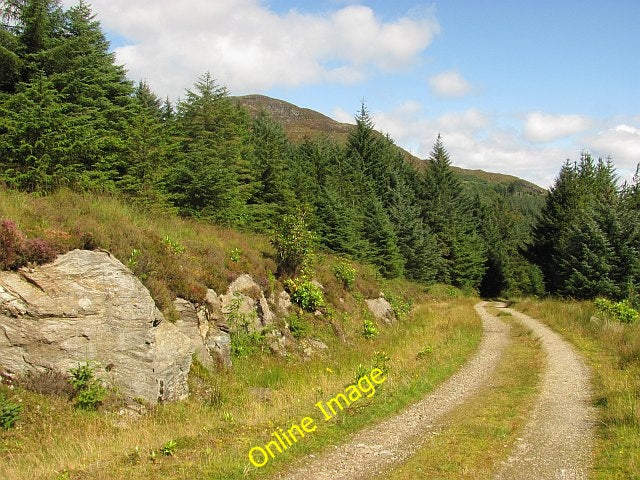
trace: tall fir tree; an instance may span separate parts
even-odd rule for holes
[[[429,164],[425,172],[422,192],[423,214],[426,222],[435,236],[440,257],[436,280],[443,283],[449,283],[463,287],[478,288],[485,272],[486,248],[477,231],[477,223],[472,214],[471,206],[460,181],[451,168],[451,164],[448,153],[444,147],[440,134],[435,143],[429,158]]]
[[[180,149],[175,164],[167,173],[167,187],[173,202],[183,214],[213,219],[219,222],[232,225],[242,224],[245,214],[246,196],[243,191],[239,176],[246,161],[249,130],[244,118],[229,99],[227,88],[218,85],[207,72],[195,83],[194,90],[187,90],[186,98],[178,104],[177,129],[180,136]]]

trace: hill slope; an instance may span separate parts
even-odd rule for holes
[[[306,138],[310,138],[320,135],[325,135],[341,143],[346,142],[348,135],[355,126],[352,124],[339,122],[329,117],[311,109],[299,107],[288,102],[262,95],[255,94],[243,96],[233,97],[237,102],[245,107],[253,116],[262,110],[266,111],[273,119],[282,125],[290,140],[295,143],[299,142]],[[488,183],[509,186],[513,185],[516,189],[535,194],[543,194],[546,190],[530,182],[512,175],[453,167],[463,180],[470,183]],[[407,158],[416,168],[420,169],[426,167],[426,161],[411,154],[405,150],[401,149]]]

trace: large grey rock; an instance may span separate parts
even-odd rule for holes
[[[384,298],[381,297],[376,299],[366,299],[365,301],[369,310],[373,315],[376,320],[385,322],[387,324],[391,324],[396,321],[396,317],[392,307],[390,303]]]
[[[191,361],[189,339],[172,324],[165,321],[144,285],[120,262],[105,252],[74,250],[58,257],[53,263],[15,272],[0,272],[0,371],[8,376],[51,370],[65,372],[83,362],[94,362],[96,376],[115,386],[127,399],[141,399],[153,405],[159,401],[172,401],[184,398],[188,395],[187,376]]]
[[[205,344],[211,356],[216,364],[228,368],[232,367],[231,352],[231,341],[229,332],[224,332],[220,330],[213,331],[211,329],[205,340]]]
[[[289,293],[283,290],[278,294],[277,301],[277,307],[281,314],[286,316],[289,314],[292,307],[291,297],[290,297]]]
[[[212,320],[216,317],[210,313],[210,303],[205,301],[205,305],[197,306],[184,299],[178,298],[174,301],[174,307],[179,316],[175,326],[189,338],[191,343],[190,350],[196,357],[201,364],[208,368],[213,368],[220,365],[226,368],[231,367],[231,343],[229,333],[222,331]]]
[[[177,297],[174,301],[174,307],[178,316],[175,325],[179,331],[189,338],[190,342],[190,352],[195,355],[199,362],[207,368],[213,368],[214,362],[204,342],[209,329],[209,326],[205,315],[199,315],[195,306],[187,300]]]
[[[310,358],[315,354],[320,352],[327,351],[329,347],[324,343],[318,340],[312,339],[302,339],[300,342],[300,347],[302,348],[303,354],[305,358]]]
[[[220,296],[221,311],[225,318],[230,331],[237,331],[242,328],[250,333],[257,332],[262,332],[267,327],[273,324],[275,316],[271,310],[260,286],[255,282],[251,276],[247,274],[243,274],[231,283],[226,294]]]

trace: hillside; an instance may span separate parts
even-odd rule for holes
[[[282,125],[289,139],[294,143],[298,143],[304,139],[324,135],[336,140],[340,143],[346,143],[349,133],[355,128],[355,124],[342,123],[311,109],[300,107],[285,101],[262,95],[253,94],[244,96],[233,97],[235,101],[247,108],[252,115],[256,115],[259,111],[263,110],[267,112],[271,118]],[[512,185],[518,190],[537,195],[544,194],[546,190],[526,180],[510,175],[476,169],[472,170],[453,166],[453,170],[466,182],[473,183],[486,183],[503,185],[508,187]],[[428,162],[413,155],[405,150],[401,149],[407,158],[417,169],[424,169]]]

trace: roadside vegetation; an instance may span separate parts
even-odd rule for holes
[[[473,309],[474,300],[429,295],[426,291],[407,283],[392,283],[385,286],[393,291],[408,290],[420,303],[405,319],[390,327],[380,326],[380,333],[372,339],[362,335],[362,322],[354,316],[344,315],[336,320],[347,341],[339,340],[327,320],[311,319],[314,336],[328,344],[329,352],[304,361],[294,357],[280,358],[264,352],[235,359],[232,373],[211,373],[196,365],[191,372],[192,395],[188,401],[160,406],[138,419],[129,419],[114,412],[77,411],[66,398],[41,395],[16,387],[12,392],[1,386],[13,403],[23,406],[21,422],[0,437],[0,478],[54,478],[67,472],[68,478],[96,479],[111,478],[147,479],[156,478],[174,479],[193,478],[227,479],[259,478],[283,468],[295,459],[346,439],[348,434],[384,418],[423,396],[456,371],[475,350],[481,335],[480,323]],[[249,464],[247,453],[252,446],[265,444],[276,427],[287,427],[308,415],[318,416],[314,404],[342,391],[364,367],[370,369],[375,366],[388,370],[388,378],[376,394],[343,411],[334,421],[319,423],[318,430],[259,470]]]
[[[515,303],[513,307],[541,320],[569,340],[587,360],[592,372],[593,401],[599,412],[593,479],[638,479],[640,470],[640,323],[624,323],[610,319],[593,302],[546,299],[542,300],[523,300]]]

